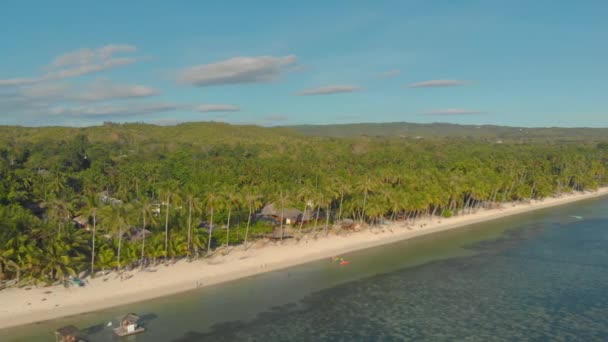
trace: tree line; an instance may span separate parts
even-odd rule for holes
[[[283,136],[256,129],[255,138],[232,141],[206,140],[204,136],[178,142],[165,138],[147,137],[145,143],[126,137],[112,141],[94,141],[85,133],[72,138],[50,137],[36,141],[8,141],[0,150],[0,280],[21,284],[34,282],[51,284],[84,271],[94,274],[99,271],[144,266],[175,259],[203,257],[219,246],[247,245],[260,236],[278,229],[283,237],[284,223],[257,220],[256,215],[263,206],[270,203],[281,209],[295,207],[311,218],[293,225],[299,236],[310,231],[326,234],[333,223],[347,218],[370,226],[388,220],[414,220],[423,216],[449,217],[503,202],[536,199],[567,192],[594,189],[605,184],[608,162],[606,144],[496,144],[473,140],[448,139],[433,141],[414,141],[386,138],[332,138]],[[79,216],[82,222],[73,222]]]

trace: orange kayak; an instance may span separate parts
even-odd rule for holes
[[[342,261],[341,260],[340,265],[346,265],[350,263],[349,261]]]

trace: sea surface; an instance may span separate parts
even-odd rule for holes
[[[542,210],[344,255],[350,264],[342,267],[329,259],[156,300],[0,331],[0,341],[55,341],[52,332],[63,325],[73,324],[87,332],[90,341],[114,341],[107,323],[128,312],[139,313],[147,330],[144,334],[121,339],[127,341],[395,341],[420,340],[443,341],[608,341],[608,199],[603,198]]]

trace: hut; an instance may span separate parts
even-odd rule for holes
[[[136,334],[145,331],[144,327],[139,326],[139,322],[140,318],[139,316],[133,313],[129,313],[123,317],[119,320],[120,326],[114,329],[114,333],[120,337],[125,336]]]
[[[152,236],[152,232],[146,229],[143,229],[143,233],[141,228],[134,227],[130,227],[128,233],[128,237],[130,242],[139,242],[145,237],[146,239]]]
[[[299,216],[302,215],[302,211],[292,207],[290,208],[277,208],[274,203],[270,203],[262,208],[261,212],[257,215],[256,219],[266,219],[270,218],[277,223],[281,223],[281,216],[283,219],[283,223],[288,224],[295,224],[298,220]]]
[[[74,223],[78,228],[82,228],[88,230],[89,230],[89,225],[88,218],[84,216],[80,215],[73,218],[72,220]]]
[[[60,328],[55,331],[56,342],[86,342],[86,340],[82,337],[79,329],[72,325],[69,325],[64,327]]]

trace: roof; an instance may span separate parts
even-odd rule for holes
[[[151,236],[152,232],[146,229],[143,230],[143,234],[141,228],[139,228],[131,227],[130,232],[129,230],[130,237],[130,241],[133,242],[141,241],[142,240],[142,236],[147,238]]]
[[[270,216],[281,217],[296,220],[298,216],[303,215],[301,211],[295,208],[283,208],[282,213],[281,212],[281,208],[276,208],[274,204],[275,203],[271,203],[262,208],[264,209],[259,213],[264,216]]]
[[[86,225],[88,225],[88,218],[84,216],[80,215],[81,216],[77,216],[72,219],[75,222],[83,226]]]
[[[55,332],[57,335],[64,336],[76,336],[80,334],[80,330],[73,325],[70,325],[63,327],[56,330]]]
[[[137,315],[133,313],[129,313],[122,317],[120,321],[122,322],[126,321],[129,323],[137,323],[140,319],[141,318]]]

